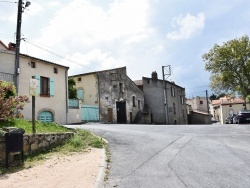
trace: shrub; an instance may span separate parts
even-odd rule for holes
[[[0,81],[0,121],[9,121],[13,118],[16,117],[15,111],[16,109],[18,113],[19,110],[22,110],[25,104],[25,103],[29,102],[29,98],[26,96],[17,96],[15,87],[12,83],[1,80]]]

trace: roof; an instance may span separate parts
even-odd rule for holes
[[[40,61],[50,64],[61,67],[69,69],[69,67],[58,64],[45,60],[35,57],[29,56],[30,55],[20,54],[20,56],[30,58],[37,61]]]
[[[82,76],[92,74],[100,73],[108,71],[111,71],[119,69],[124,69],[125,68],[126,70],[126,65],[125,67],[121,67],[112,69],[103,70],[101,71],[97,71],[85,73],[68,76],[71,77]]]
[[[180,88],[184,90],[185,90],[185,88],[178,85],[173,82],[172,82],[165,80],[166,82],[170,84]],[[151,79],[153,78],[144,77],[141,79]],[[156,80],[161,81],[162,81],[164,80],[158,79]]]
[[[234,98],[226,97],[222,97],[218,100],[212,100],[212,105],[223,105],[238,104],[244,104],[245,102],[246,101],[240,98]]]
[[[46,60],[31,56],[25,54],[21,54],[20,52],[20,56],[32,59],[36,61],[40,61],[50,64],[61,67],[69,69],[69,67],[54,63]],[[15,54],[15,51],[11,51],[0,39],[0,44],[5,48],[7,49],[5,50],[0,51],[2,52],[7,53],[11,53],[10,52],[14,54]]]
[[[142,80],[134,80],[133,82],[138,86],[144,85],[143,84]]]

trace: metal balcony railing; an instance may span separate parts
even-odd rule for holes
[[[0,72],[0,80],[4,80],[8,82],[14,82],[14,75],[12,74]]]

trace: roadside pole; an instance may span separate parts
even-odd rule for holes
[[[38,94],[38,80],[33,77],[31,78],[30,79],[30,94],[32,97],[32,133],[35,134],[36,132],[36,127],[35,123],[36,125],[35,116],[35,96],[39,95]]]

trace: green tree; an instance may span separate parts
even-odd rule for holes
[[[68,87],[69,99],[73,99],[77,98],[77,89],[75,88],[75,84],[76,84],[74,79],[73,78],[69,78],[68,81]]]
[[[210,86],[213,91],[218,94],[220,93],[224,93],[228,94],[236,92],[241,95],[245,100],[249,93],[250,95],[250,44],[249,37],[246,35],[238,39],[237,38],[224,43],[221,45],[215,44],[213,48],[207,53],[205,53],[202,57],[205,62],[205,70],[211,72],[210,79]]]

